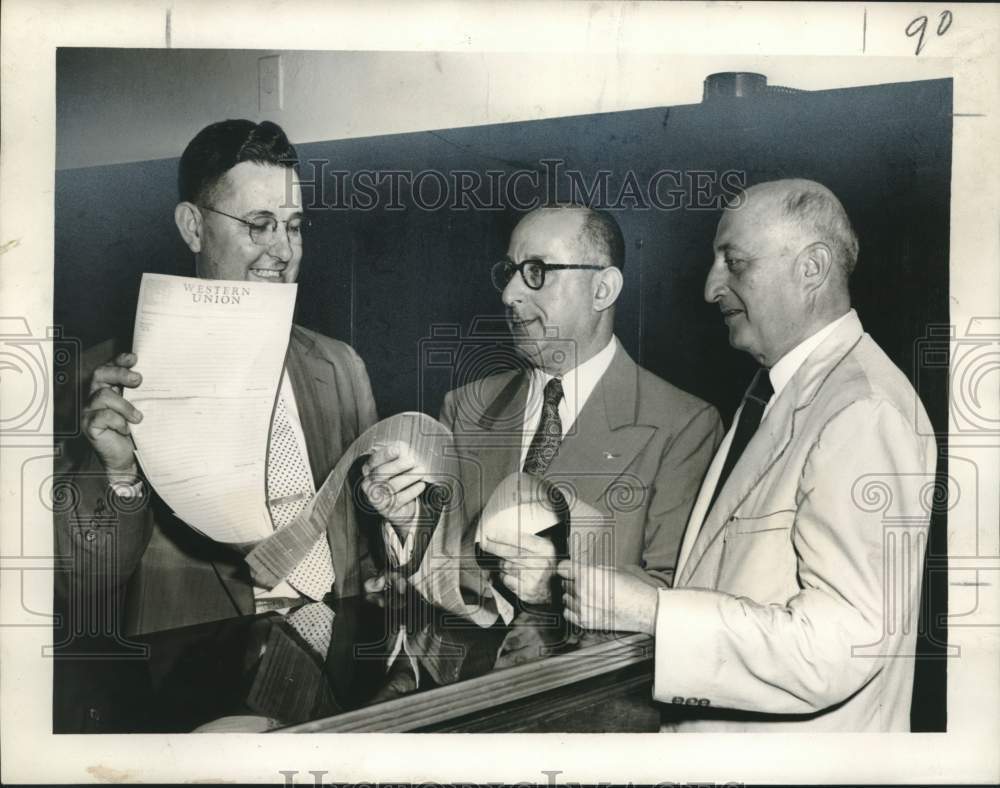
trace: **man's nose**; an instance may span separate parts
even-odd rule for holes
[[[713,303],[719,300],[725,287],[726,274],[724,265],[720,262],[713,262],[706,279],[704,290],[704,298],[708,303]]]
[[[502,302],[507,308],[523,301],[526,287],[521,276],[518,272],[514,272],[501,294]]]
[[[268,247],[269,254],[282,261],[287,262],[291,260],[295,251],[289,235],[287,225],[283,226],[279,225],[274,231],[271,242]]]

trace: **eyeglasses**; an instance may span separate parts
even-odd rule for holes
[[[273,245],[277,239],[276,233],[279,224],[285,224],[287,236],[290,244],[301,245],[303,230],[309,228],[309,221],[299,215],[283,222],[269,216],[262,216],[250,221],[218,210],[209,206],[200,206],[201,208],[237,221],[243,224],[248,228],[250,239],[254,244],[266,247]]]
[[[520,273],[522,279],[526,286],[533,290],[540,290],[544,285],[547,271],[568,269],[581,270],[603,270],[604,266],[589,265],[551,264],[535,259],[529,259],[519,263],[515,263],[509,259],[504,259],[493,265],[491,273],[494,286],[501,291],[505,289],[516,272]]]

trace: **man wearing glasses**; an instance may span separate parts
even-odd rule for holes
[[[203,537],[173,516],[140,478],[128,429],[143,419],[140,411],[122,397],[122,388],[141,386],[141,359],[108,343],[102,346],[107,362],[92,372],[82,425],[91,450],[73,478],[79,497],[74,510],[56,517],[57,548],[76,561],[68,589],[65,576],[58,579],[60,596],[77,604],[83,589],[124,608],[124,634],[148,632],[283,607],[306,598],[319,599],[333,588],[341,595],[358,593],[363,581],[361,563],[365,553],[351,505],[345,500],[325,539],[320,539],[286,580],[274,589],[255,588],[243,557]],[[179,232],[194,255],[196,275],[204,279],[295,283],[302,257],[303,207],[296,174],[297,154],[280,127],[267,121],[228,120],[205,127],[187,146],[179,165],[180,200],[173,215]],[[269,440],[268,498],[275,529],[293,520],[354,439],[377,420],[366,367],[349,345],[294,325]],[[110,541],[96,526],[111,524],[114,538]]]
[[[453,431],[461,464],[463,501],[460,514],[465,528],[472,530],[493,490],[507,475],[519,471],[559,484],[610,522],[609,545],[616,565],[656,587],[670,584],[682,533],[704,472],[722,436],[721,420],[713,407],[671,385],[635,364],[614,335],[614,310],[623,285],[624,239],[612,216],[578,206],[543,207],[524,216],[511,235],[507,258],[494,266],[492,273],[504,304],[513,341],[530,365],[527,371],[504,372],[453,390],[445,399],[441,421]],[[516,613],[509,603],[531,606],[549,602],[555,564],[553,543],[546,538],[522,534],[509,522],[484,525],[479,544],[500,559],[492,591],[484,591],[484,606],[494,605],[505,620]]]

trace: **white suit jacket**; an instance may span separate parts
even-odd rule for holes
[[[675,588],[658,592],[654,699],[665,703],[666,730],[908,731],[922,568],[935,481],[936,445],[926,413],[910,383],[866,333],[853,313],[809,356],[774,402],[700,527],[687,560],[678,568]]]

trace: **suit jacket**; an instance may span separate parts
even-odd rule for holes
[[[937,450],[927,415],[910,383],[866,333],[853,312],[805,361],[774,402],[703,522],[672,591],[660,592],[656,626],[655,699],[671,704],[668,727],[678,730],[762,730],[907,731],[909,722],[920,587]]]
[[[254,613],[252,584],[247,564],[232,548],[207,539],[177,519],[150,489],[138,504],[120,500],[108,488],[103,470],[93,453],[88,451],[70,476],[75,501],[55,514],[56,542],[59,554],[73,556],[73,572],[57,577],[57,599],[90,599],[93,614],[105,617],[99,628],[134,634]],[[349,345],[293,325],[285,366],[295,395],[314,481],[318,488],[352,442],[378,419],[365,365]],[[359,593],[365,576],[375,572],[367,559],[367,544],[357,525],[353,506],[345,495],[338,505],[339,516],[330,524],[327,533],[336,576],[335,589],[339,596]],[[99,349],[102,363],[116,354],[110,341]],[[123,625],[111,626],[111,616],[124,617]],[[71,612],[79,617],[79,607],[74,605]]]
[[[724,433],[716,408],[680,390],[638,366],[619,345],[610,366],[591,393],[544,476],[603,515],[598,535],[604,560],[635,573],[651,584],[666,585],[671,581],[683,529],[705,471]],[[477,518],[500,481],[521,467],[522,436],[529,381],[526,371],[510,371],[453,390],[446,397],[440,420],[454,432],[461,500],[444,527],[465,528],[463,554],[470,557]],[[467,575],[471,586],[483,580],[482,576]]]

